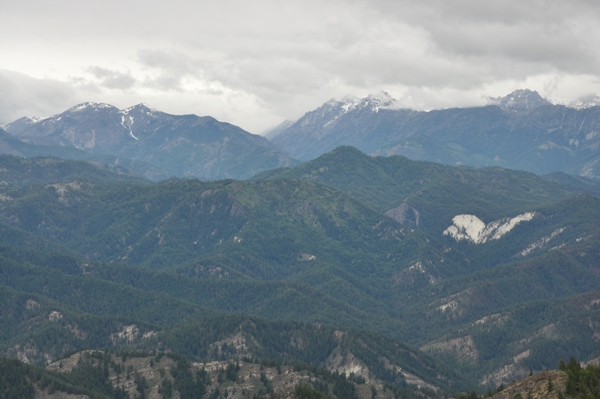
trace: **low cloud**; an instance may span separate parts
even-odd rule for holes
[[[136,80],[130,73],[126,73],[112,70],[104,68],[98,66],[88,67],[88,71],[98,80],[98,84],[103,87],[110,89],[127,90],[132,88],[136,84]]]
[[[0,111],[0,124],[7,124],[23,116],[36,117],[43,117],[52,115],[71,106],[77,101],[78,97],[77,91],[70,85],[64,82],[52,79],[37,79],[14,71],[0,70]]]
[[[483,97],[504,95],[513,90],[527,87],[549,97],[575,97],[600,90],[600,51],[596,39],[600,34],[600,2],[575,0],[569,2],[508,0],[499,2],[433,0],[426,2],[411,0],[333,0],[329,1],[311,0],[285,2],[228,0],[207,4],[199,4],[176,0],[170,3],[107,0],[101,5],[79,2],[66,11],[81,17],[57,13],[48,19],[49,8],[43,13],[16,3],[9,7],[11,25],[6,27],[17,37],[28,40],[23,66],[32,66],[26,56],[34,53],[40,66],[56,62],[51,68],[57,71],[66,66],[55,60],[69,60],[69,77],[51,75],[69,82],[78,96],[90,96],[85,100],[116,99],[122,103],[151,102],[153,98],[168,98],[182,111],[213,115],[256,131],[286,118],[293,119],[333,97],[358,96],[385,90],[410,106],[423,109],[480,104]],[[33,24],[58,45],[40,44],[27,28]],[[7,43],[0,44],[4,54],[19,54],[19,49]],[[108,19],[115,23],[110,29],[96,21]],[[84,26],[81,37],[73,37],[72,31]],[[133,21],[130,16],[142,12],[144,16]],[[114,7],[119,7],[120,13],[113,15]]]

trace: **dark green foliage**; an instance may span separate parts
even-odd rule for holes
[[[92,353],[89,357],[81,359],[73,370],[67,373],[48,371],[44,369],[22,363],[16,360],[0,358],[0,392],[3,398],[10,399],[33,398],[34,385],[51,393],[58,391],[74,395],[86,395],[93,399],[126,399],[128,394],[122,389],[113,387],[109,380],[109,370],[115,366],[109,355],[98,353]]]
[[[234,382],[237,380],[237,372],[238,372],[240,368],[238,364],[229,363],[226,368],[225,371],[225,375],[226,379],[227,379]]]
[[[162,394],[163,399],[172,399],[173,395],[173,385],[169,379],[165,377],[162,381],[158,391],[158,393]]]
[[[176,361],[176,366],[170,371],[174,379],[174,387],[180,394],[180,399],[201,399],[206,392],[206,386],[210,384],[208,373],[204,370],[193,373],[191,370],[189,362],[182,358],[178,358]]]
[[[294,399],[329,399],[332,397],[325,394],[318,390],[314,389],[309,385],[305,384],[300,384],[295,387],[294,392]]]
[[[34,374],[33,379],[37,379],[35,373],[31,368],[16,360],[10,359],[0,358],[0,399],[32,399],[34,396],[34,388],[28,378],[28,374],[32,373]]]
[[[255,361],[298,362],[321,367],[333,352],[356,357],[401,397],[409,390],[403,376],[388,361],[434,385],[450,389],[467,389],[459,372],[476,382],[484,375],[508,364],[517,354],[530,350],[529,357],[521,360],[523,367],[540,370],[574,354],[587,359],[600,355],[594,335],[599,323],[595,294],[581,295],[599,289],[600,199],[591,195],[569,196],[592,191],[586,182],[559,185],[527,173],[494,169],[477,170],[410,161],[402,157],[371,158],[345,147],[301,167],[270,175],[274,180],[250,182],[221,181],[208,183],[175,179],[156,184],[85,183],[59,186],[35,185],[4,191],[12,199],[0,202],[0,300],[0,350],[16,357],[15,345],[28,345],[39,350],[30,360],[40,363],[78,348],[131,347],[184,353],[189,360],[235,360],[251,355]],[[536,211],[536,218],[515,228],[503,239],[480,245],[454,241],[440,234],[456,213],[475,213],[487,222],[524,211]],[[396,340],[427,348],[435,340],[461,338],[469,335],[477,351],[477,359],[456,361],[450,352],[434,352],[452,369]],[[404,226],[376,212],[351,197],[361,199],[380,212],[404,203],[410,207]],[[544,248],[521,256],[524,247],[564,227],[563,231]],[[134,324],[139,331],[132,342],[114,337],[125,326]],[[223,382],[237,380],[232,363],[219,374]],[[351,386],[339,381],[337,390],[352,397]],[[335,394],[333,379],[326,387],[316,384],[315,389]],[[457,312],[439,310],[451,300],[457,303]],[[140,396],[146,394],[143,379],[136,379]],[[347,384],[362,384],[361,377],[350,375]],[[182,379],[199,385],[197,375]],[[232,336],[241,336],[244,342],[229,343]],[[491,315],[499,322],[478,322]],[[313,181],[329,184],[346,192],[323,186]]]
[[[474,390],[469,393],[462,393],[457,396],[456,395],[456,399],[479,399],[479,397],[475,391]],[[520,398],[512,398],[515,399],[522,399]]]
[[[122,167],[99,163],[95,165],[89,162],[51,158],[25,158],[8,155],[0,155],[0,179],[4,182],[1,191],[40,184],[47,184],[66,183],[75,181],[82,182],[106,184],[139,183],[150,183],[149,181],[134,175]]]
[[[600,366],[591,364],[584,368],[580,364],[580,363],[572,357],[566,365],[566,372],[567,376],[565,394],[572,397],[583,398],[600,398]]]
[[[494,220],[511,213],[516,214],[529,208],[567,198],[579,192],[560,187],[530,173],[496,168],[475,169],[471,168],[446,166],[429,162],[412,161],[402,156],[384,157],[370,157],[351,147],[340,147],[330,153],[292,169],[285,170],[269,179],[286,179],[293,178],[314,181],[342,190],[382,213],[405,203],[417,209],[421,215],[419,227],[431,233],[440,234],[450,223],[453,216],[463,213],[475,214],[483,220]]]
[[[358,399],[355,386],[350,382],[346,379],[345,375],[338,375],[337,373],[333,373],[332,378],[334,381],[332,392],[335,396],[339,398],[350,399]]]

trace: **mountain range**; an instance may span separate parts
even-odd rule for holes
[[[205,180],[213,180],[227,178],[248,178],[260,171],[277,167],[296,165],[298,162],[278,151],[263,137],[249,133],[236,126],[218,121],[211,117],[201,117],[194,115],[170,115],[142,104],[121,110],[108,104],[84,103],[75,106],[58,115],[39,120],[28,118],[22,118],[5,126],[5,130],[15,138],[34,147],[27,146],[17,143],[3,145],[3,153],[28,156],[36,151],[54,149],[54,154],[62,158],[95,160],[102,159],[116,165],[121,163],[146,177],[158,180],[168,177],[193,177]],[[135,168],[129,167],[133,163],[142,164]]]
[[[600,178],[600,108],[594,99],[569,106],[555,105],[544,99],[536,91],[518,90],[504,97],[490,99],[488,106],[424,111],[418,111],[400,108],[395,100],[386,93],[358,99],[331,100],[315,110],[309,112],[271,140],[274,145],[298,159],[307,161],[343,145],[351,145],[368,154],[375,155],[403,155],[416,160],[426,160],[452,165],[466,165],[479,167],[492,166],[525,170],[539,174],[545,174],[556,171],[593,178]]]

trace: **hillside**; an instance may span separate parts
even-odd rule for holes
[[[0,177],[4,190],[12,188],[29,186],[37,184],[64,183],[75,181],[84,181],[105,184],[128,183],[136,182],[140,183],[149,182],[141,177],[134,175],[123,167],[115,166],[107,170],[103,164],[97,165],[82,161],[66,161],[56,158],[24,158],[6,155],[0,155]]]
[[[91,163],[100,168],[117,173],[122,173],[127,170],[125,173],[131,174],[146,178],[155,181],[164,180],[171,176],[166,170],[142,161],[136,161],[116,156],[90,153],[74,147],[30,144],[17,139],[0,128],[0,154],[3,154],[26,158],[45,157],[59,158],[65,160],[70,160],[85,161]]]
[[[584,361],[600,356],[597,349],[600,233],[596,221],[600,215],[600,199],[594,195],[595,183],[579,178],[542,178],[529,173],[493,168],[483,170],[411,161],[402,157],[369,157],[352,148],[342,148],[299,167],[265,173],[269,180],[205,182],[177,179],[156,183],[120,180],[119,176],[92,168],[69,168],[78,164],[68,161],[18,160],[12,185],[2,187],[0,207],[2,288],[9,307],[4,314],[6,334],[0,344],[3,353],[42,363],[78,346],[172,350],[196,361],[218,360],[223,353],[215,350],[214,342],[227,342],[226,357],[252,356],[325,365],[336,348],[347,349],[370,370],[387,370],[379,362],[397,352],[398,366],[431,385],[444,386],[434,376],[446,367],[424,356],[425,367],[409,363],[425,355],[404,345],[419,347],[452,367],[458,379],[474,386],[497,384],[549,367],[576,351]],[[408,217],[404,221],[384,215],[388,205],[395,209],[404,203]],[[237,333],[243,334],[246,345],[231,347]],[[51,165],[64,165],[66,173],[54,173]],[[410,358],[402,357],[397,348],[407,348]],[[338,343],[335,331],[347,332]],[[28,299],[40,305],[27,309]],[[302,337],[290,346],[291,336]],[[43,174],[39,166],[49,164]]]
[[[0,384],[1,393],[11,394],[13,398],[62,398],[64,394],[75,395],[79,398],[191,398],[229,398],[264,397],[305,399],[314,398],[365,399],[375,397],[391,399],[400,394],[408,398],[436,398],[440,395],[431,389],[400,388],[375,378],[365,380],[362,376],[351,373],[338,372],[301,363],[285,363],[270,361],[255,362],[251,359],[233,362],[223,361],[201,362],[190,362],[177,355],[161,353],[155,355],[131,352],[106,352],[89,350],[73,354],[50,365],[44,370],[6,359],[0,359],[0,370],[19,373],[17,377]]]
[[[297,167],[272,171],[256,176],[254,180],[298,179],[315,182],[339,189],[376,210],[402,222],[424,230],[431,235],[438,235],[452,223],[452,218],[459,214],[476,214],[482,219],[492,220],[521,213],[543,204],[548,204],[587,191],[585,187],[558,184],[530,173],[497,168],[486,168],[482,169],[446,166],[430,162],[412,161],[402,156],[382,157],[370,157],[352,147],[342,147]],[[597,183],[589,181],[591,194],[599,187]]]

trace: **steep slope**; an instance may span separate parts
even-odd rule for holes
[[[402,154],[416,158],[451,164],[463,164],[475,166],[498,166],[526,170],[540,174],[546,174],[557,170],[587,177],[597,178],[598,138],[596,133],[600,120],[600,107],[596,107],[578,110],[558,105],[542,105],[532,109],[516,112],[494,106],[434,111],[415,117],[403,133],[404,137],[409,137],[408,142],[402,138],[385,146],[375,153],[382,155]]]
[[[224,178],[247,178],[260,171],[277,167],[294,165],[298,163],[272,147],[265,138],[251,134],[231,124],[220,122],[210,117],[201,117],[194,115],[170,115],[141,104],[122,110],[108,104],[82,103],[58,115],[30,124],[9,125],[12,135],[30,144],[75,148],[95,154],[111,155],[144,162],[165,170],[172,176],[193,177],[208,180]]]

